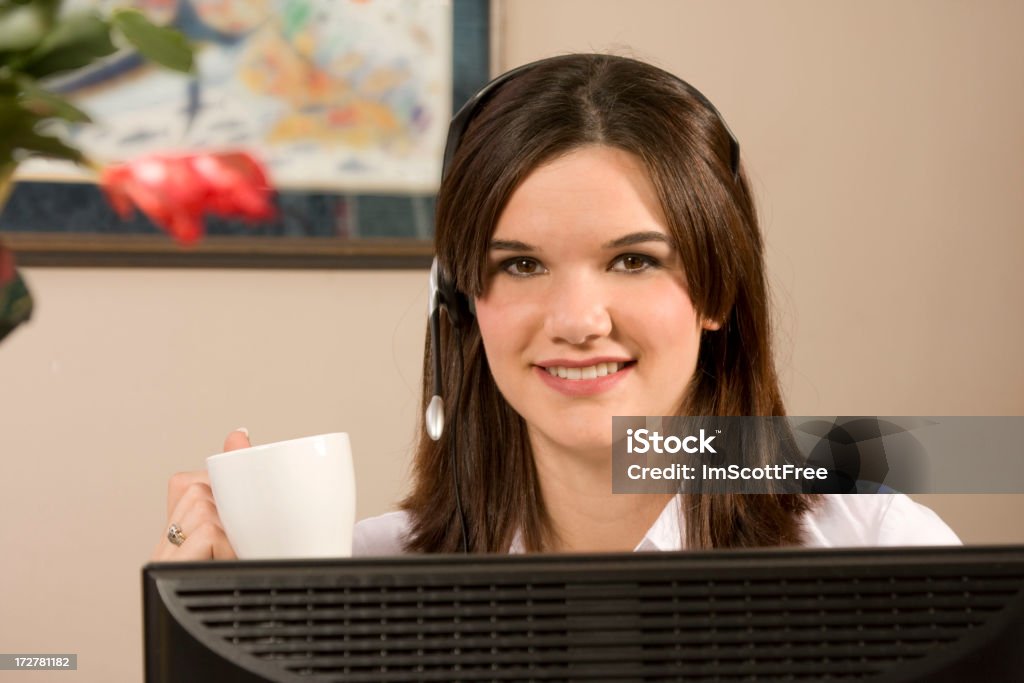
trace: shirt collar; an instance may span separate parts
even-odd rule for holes
[[[637,546],[633,551],[675,551],[682,550],[682,539],[680,526],[681,496],[676,494],[666,505],[658,517]]]
[[[668,503],[642,539],[634,549],[634,552],[659,551],[677,551],[682,549],[681,531],[680,526],[681,496],[676,495]],[[518,530],[512,540],[509,550],[509,554],[520,554],[524,552],[521,534]]]

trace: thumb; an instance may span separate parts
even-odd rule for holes
[[[247,428],[241,427],[231,432],[226,438],[223,445],[223,451],[226,452],[250,447],[251,445]]]

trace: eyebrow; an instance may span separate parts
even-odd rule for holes
[[[649,242],[659,242],[672,246],[672,240],[668,235],[657,231],[647,231],[628,234],[605,243],[602,248],[608,250]],[[490,251],[509,251],[532,252],[537,251],[536,247],[517,240],[492,240],[489,247]]]

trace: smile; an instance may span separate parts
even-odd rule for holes
[[[552,366],[548,367],[534,366],[537,375],[544,384],[564,395],[571,397],[584,397],[604,393],[622,382],[631,372],[637,361],[609,362],[588,366],[571,368],[563,366]]]
[[[546,368],[547,372],[552,376],[572,380],[584,380],[593,379],[616,373],[628,363],[618,362],[611,362],[582,367],[572,367],[554,366]]]

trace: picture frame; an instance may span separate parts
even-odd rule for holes
[[[433,252],[434,189],[416,192],[380,190],[347,191],[322,187],[279,187],[277,194],[278,219],[267,224],[249,225],[241,221],[206,217],[207,235],[196,244],[183,248],[138,212],[127,221],[119,218],[96,183],[31,179],[17,182],[0,215],[0,237],[16,254],[20,266],[87,267],[133,267],[385,269],[429,267]],[[451,110],[452,114],[489,80],[494,43],[491,0],[423,0],[451,5]]]

